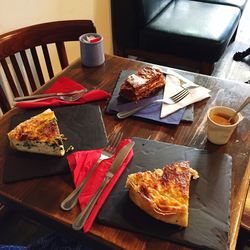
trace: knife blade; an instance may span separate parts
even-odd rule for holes
[[[38,98],[42,98],[53,97],[73,95],[79,93],[84,93],[88,91],[88,89],[81,89],[83,90],[78,90],[70,92],[63,92],[65,93],[61,92],[57,93],[41,94],[33,95],[29,96],[15,97],[14,100],[16,102],[28,100],[33,100]]]
[[[130,142],[121,149],[118,153],[107,173],[103,181],[97,191],[93,196],[89,202],[79,215],[77,217],[73,223],[71,227],[75,230],[79,230],[83,227],[92,211],[93,208],[101,194],[104,189],[110,181],[114,175],[126,158],[133,147],[135,143],[136,142]]]

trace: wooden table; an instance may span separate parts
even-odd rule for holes
[[[123,128],[125,138],[134,136],[171,143],[189,146],[201,149],[206,149],[210,152],[218,152],[230,154],[233,158],[232,182],[231,195],[231,208],[230,249],[235,249],[244,203],[246,196],[248,187],[250,172],[249,152],[250,150],[250,136],[249,132],[250,124],[250,112],[249,108],[245,108],[242,113],[245,117],[227,144],[222,146],[216,146],[207,141],[206,132],[206,112],[210,106],[219,105],[225,105],[233,108],[237,108],[250,92],[250,87],[246,84],[216,78],[184,71],[177,71],[196,83],[211,89],[212,97],[195,104],[195,118],[193,123],[183,122],[178,126],[168,126],[130,118],[121,121],[112,116],[103,113],[103,117],[106,128],[108,134],[117,128]],[[79,212],[79,207],[77,206],[70,212],[64,212],[59,207],[60,202],[73,190],[73,182],[70,175],[66,175],[36,179],[9,184],[0,183],[0,202],[18,210],[31,217],[56,228],[56,229],[65,231],[79,237],[87,237],[81,232],[74,232],[71,228],[71,224]],[[126,69],[137,69],[146,64],[144,63],[113,56],[106,56],[106,61],[103,66],[95,68],[83,68],[78,60],[72,64],[42,89],[49,87],[59,76],[66,76],[88,87],[97,87],[112,92],[118,76],[119,72]],[[105,226],[100,224],[94,223],[91,231],[86,235],[112,247],[127,249],[190,249],[161,240],[134,233]],[[0,133],[0,175],[2,178],[3,172],[3,166],[5,158],[5,148],[8,142],[6,134],[9,129],[10,119],[13,115],[24,111],[17,109],[13,109],[1,118],[0,123],[1,130]],[[106,103],[100,102],[102,111],[105,110]]]
[[[245,204],[243,213],[242,217],[241,226],[247,230],[250,231],[250,186],[248,192],[248,193]]]

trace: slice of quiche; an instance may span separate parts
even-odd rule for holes
[[[189,167],[189,162],[185,161],[180,162],[175,162],[166,166],[162,169],[155,169],[154,172],[149,171],[130,174],[127,179],[126,186],[129,190],[129,197],[137,206],[156,219],[167,223],[176,224],[186,228],[188,224],[189,190],[191,177],[195,179],[199,178],[198,172],[195,170]]]
[[[43,112],[21,123],[8,133],[8,137],[12,148],[21,151],[43,154],[59,156],[63,156],[65,153],[62,137],[60,133],[57,121],[55,114],[51,109],[48,109]]]

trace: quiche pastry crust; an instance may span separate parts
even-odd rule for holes
[[[10,142],[10,146],[15,150],[36,153],[51,155],[62,156],[65,154],[62,137],[59,130],[56,117],[54,113],[51,109],[48,109],[43,112],[21,123],[8,133],[8,137]]]
[[[199,178],[197,171],[189,167],[189,163],[186,161],[181,162],[177,162],[167,165],[162,169],[155,169],[154,172],[149,171],[130,174],[127,179],[126,186],[129,190],[129,197],[137,206],[156,219],[160,220],[167,223],[176,224],[184,227],[188,227],[188,217],[189,195],[189,191],[191,176],[195,179]]]

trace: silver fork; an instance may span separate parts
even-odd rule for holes
[[[110,138],[108,142],[104,148],[99,158],[92,168],[90,170],[85,178],[81,184],[71,193],[62,201],[61,206],[62,209],[67,211],[71,209],[76,205],[78,198],[80,195],[87,182],[94,171],[101,162],[101,161],[112,157],[115,153],[120,142],[122,138],[123,134],[122,132],[117,132],[119,133],[114,133]]]
[[[33,98],[33,100],[31,95],[29,100],[25,100],[24,97],[18,97],[14,99],[14,105],[18,102],[30,102],[46,100],[52,98],[56,98],[61,100],[66,101],[72,102],[77,100],[79,99],[85,94],[91,90],[85,89],[77,91],[71,95],[63,95],[63,92],[62,95],[56,94],[44,94],[48,96],[44,97],[38,98]],[[39,95],[42,96],[43,96],[43,94]]]
[[[168,98],[160,99],[155,100],[138,107],[135,108],[131,110],[119,112],[118,111],[117,116],[119,119],[123,119],[128,117],[132,115],[150,105],[154,103],[161,102],[172,105],[173,104],[180,102],[183,99],[189,94],[189,90],[187,88],[183,88],[181,91],[174,95]]]

